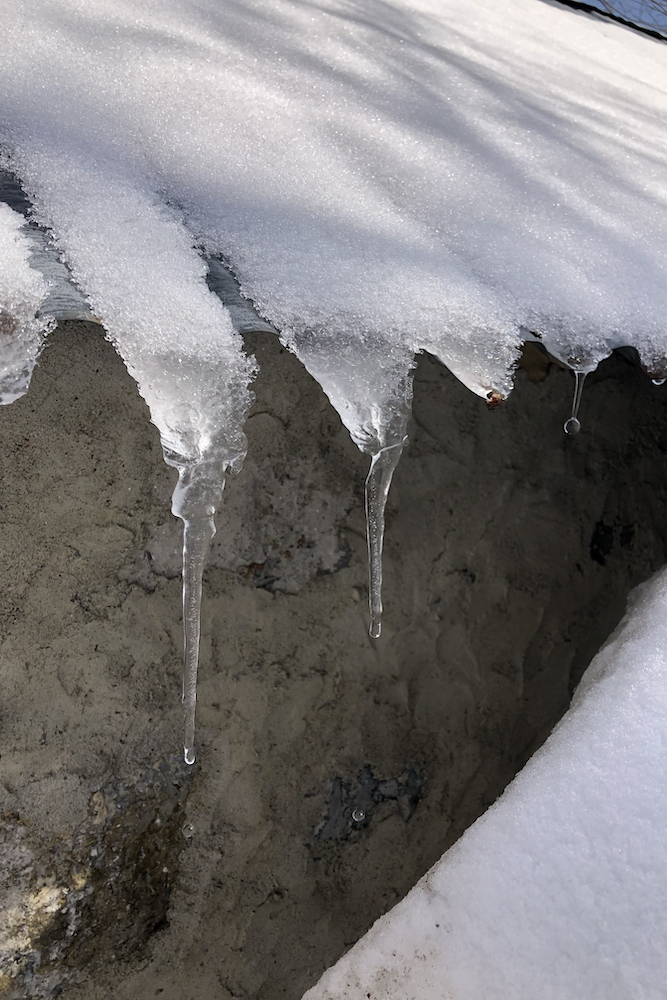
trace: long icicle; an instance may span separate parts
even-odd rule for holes
[[[185,714],[184,759],[187,764],[195,763],[195,728],[196,694],[201,624],[202,581],[204,567],[210,544],[216,532],[213,516],[204,513],[190,518],[183,518],[183,621],[184,643],[183,686],[182,702]]]
[[[385,509],[392,478],[407,439],[405,436],[401,441],[382,449],[372,456],[370,468],[365,483],[365,506],[368,552],[370,625],[368,634],[375,639],[381,635],[382,605],[382,555],[385,525]]]
[[[215,512],[221,501],[224,486],[226,465],[224,457],[214,452],[203,459],[188,464],[164,448],[164,457],[168,464],[178,469],[179,477],[172,498],[172,513],[183,521],[183,555],[182,578],[184,652],[183,671],[182,700],[185,715],[184,754],[185,762],[190,765],[195,763],[195,728],[196,694],[201,626],[201,609],[203,573],[210,544],[216,532],[214,520]]]
[[[578,413],[581,401],[584,383],[588,371],[574,370],[575,380],[575,386],[571,416],[564,424],[564,431],[570,435],[575,435],[579,432],[581,425],[578,419]]]

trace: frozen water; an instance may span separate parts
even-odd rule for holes
[[[49,319],[37,316],[50,290],[43,277],[30,266],[31,246],[24,217],[4,203],[0,203],[0,404],[9,404],[27,392],[33,370],[51,324]]]
[[[579,433],[581,426],[578,416],[583,390],[585,380],[587,372],[577,368],[574,372],[575,382],[572,410],[570,418],[565,422],[564,427],[565,432],[570,435],[575,435]]]
[[[379,920],[363,939],[306,994],[307,1000],[353,1000],[370,995],[376,1000],[536,1000],[612,1000],[663,998],[667,976],[667,884],[663,876],[667,862],[667,799],[664,793],[664,748],[667,741],[667,570],[633,592],[629,614],[590,666],[563,721],[493,807],[443,857],[400,904]]]
[[[381,635],[382,613],[382,554],[385,525],[385,509],[392,478],[408,437],[404,437],[402,441],[383,447],[373,455],[365,486],[365,510],[366,514],[369,573],[369,602],[370,620],[369,633],[374,639]]]

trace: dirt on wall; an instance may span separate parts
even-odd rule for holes
[[[247,429],[250,451],[242,473],[229,481],[205,585],[198,711],[198,763],[191,769],[181,763],[179,526],[168,510],[173,483],[145,406],[119,359],[95,325],[68,323],[52,334],[27,396],[0,411],[0,544],[3,584],[0,596],[0,996],[94,1000],[229,1000],[295,1000],[386,910],[391,907],[495,798],[561,715],[584,668],[623,612],[627,592],[665,562],[667,389],[653,386],[628,352],[614,355],[587,381],[576,439],[563,434],[573,377],[529,346],[510,398],[492,413],[431,357],[421,356],[415,372],[414,420],[389,498],[385,552],[385,622],[381,639],[369,639],[362,493],[366,466],[318,385],[270,333],[246,338],[261,367]]]

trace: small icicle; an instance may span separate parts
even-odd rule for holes
[[[569,435],[575,435],[579,433],[581,425],[577,415],[579,410],[583,389],[585,379],[588,372],[580,370],[574,370],[575,380],[575,386],[571,417],[564,423],[564,431]]]
[[[183,520],[183,614],[184,654],[182,700],[185,715],[184,760],[189,766],[195,763],[195,728],[196,694],[201,622],[202,580],[207,553],[216,531],[214,520],[216,504],[224,484],[224,463],[210,461],[185,465],[178,462],[165,449],[165,460],[179,469],[179,480],[172,498],[172,512]]]
[[[407,439],[405,436],[401,441],[383,448],[373,455],[365,486],[365,504],[369,569],[369,602],[370,620],[369,635],[375,639],[381,635],[382,601],[382,555],[385,525],[385,509],[392,478]]]

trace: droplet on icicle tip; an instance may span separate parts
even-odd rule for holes
[[[571,415],[564,425],[564,429],[565,433],[571,436],[578,434],[581,428],[581,424],[578,418],[578,413],[581,401],[584,383],[587,372],[580,370],[574,370],[575,380],[575,385]]]
[[[660,386],[664,384],[667,380],[667,378],[652,378],[652,383],[657,386]]]
[[[185,763],[189,765],[193,765],[196,759],[194,749],[186,747],[184,749],[184,757]]]
[[[370,637],[375,638],[379,638],[381,634],[381,619],[376,619],[375,617],[371,617],[369,628],[369,633]]]
[[[363,822],[366,817],[366,815],[364,811],[360,809],[355,809],[352,813],[352,818],[355,823],[359,823]]]

